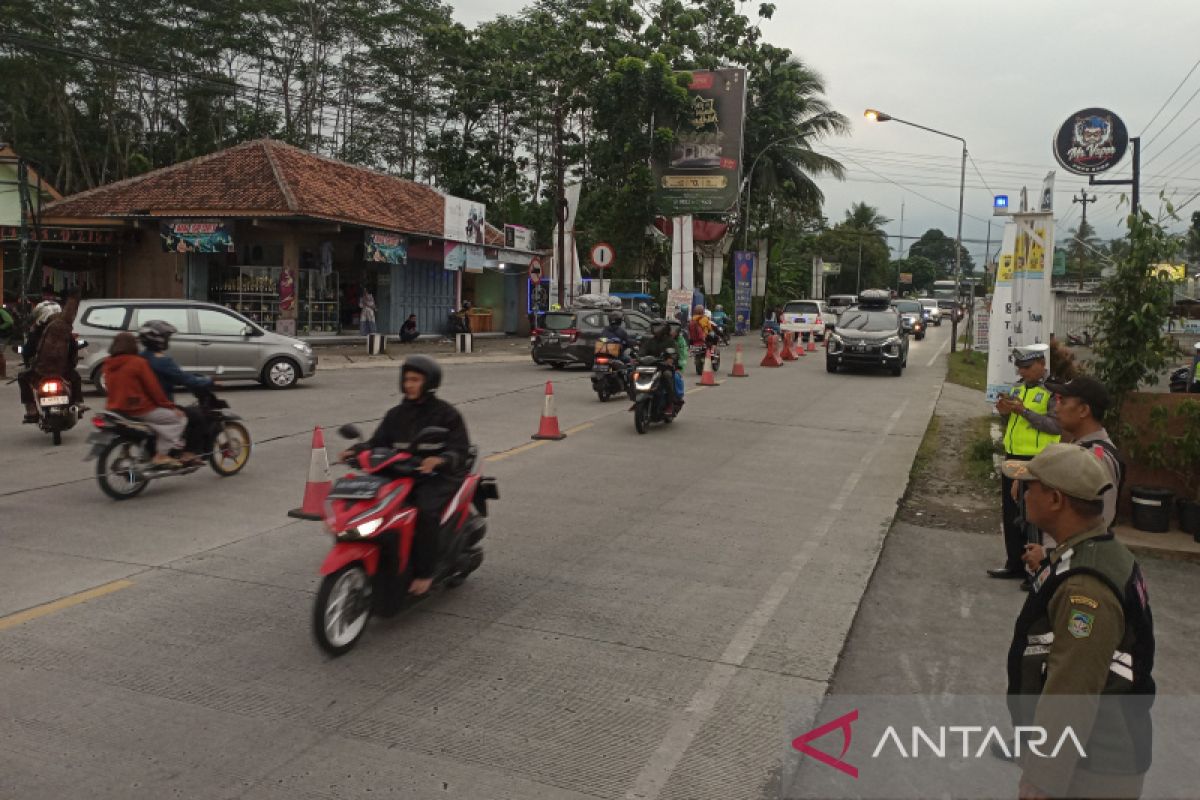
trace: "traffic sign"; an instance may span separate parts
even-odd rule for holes
[[[591,261],[594,266],[600,269],[605,269],[611,267],[615,259],[615,249],[609,244],[601,242],[595,245],[591,251]]]
[[[529,281],[535,285],[540,284],[542,278],[541,269],[541,260],[537,257],[533,257],[530,262],[529,267]]]

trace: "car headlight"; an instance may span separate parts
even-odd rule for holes
[[[312,348],[306,343],[302,342],[296,342],[291,345],[299,351],[305,354],[309,354],[312,352]]]

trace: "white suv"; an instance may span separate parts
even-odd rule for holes
[[[818,341],[823,341],[825,336],[825,326],[826,320],[833,321],[834,317],[826,309],[823,301],[817,300],[793,300],[784,305],[780,322],[781,333],[791,331],[796,339],[802,334],[810,334]]]
[[[940,327],[941,323],[941,310],[936,299],[932,298],[923,298],[919,301],[925,311],[929,323]]]

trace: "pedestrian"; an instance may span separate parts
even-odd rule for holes
[[[7,308],[7,302],[0,304],[0,379],[7,378],[7,365],[5,353],[12,335],[15,329],[15,323],[14,318]]]
[[[410,314],[401,327],[399,335],[401,343],[410,343],[416,341],[419,335],[417,318],[416,314]]]
[[[376,333],[376,328],[375,322],[376,316],[376,303],[374,298],[369,289],[364,287],[359,301],[360,313],[360,334],[365,336]]]
[[[1110,528],[1114,522],[1119,494],[1124,481],[1125,467],[1119,450],[1102,424],[1110,405],[1109,394],[1103,383],[1091,376],[1081,376],[1064,383],[1048,382],[1045,387],[1055,395],[1056,409],[1056,418],[1062,430],[1064,440],[1089,449],[1105,466],[1116,490],[1105,495],[1104,521]]]
[[[1139,798],[1151,755],[1152,734],[1149,710],[1156,690],[1152,676],[1155,648],[1152,616],[1141,568],[1131,552],[1115,538],[1103,521],[1104,494],[1116,491],[1108,471],[1089,451],[1069,443],[1049,444],[1030,461],[1007,460],[1002,467],[1005,477],[1023,484],[1028,519],[1058,545],[1053,554],[1044,562],[1016,622],[1007,660],[1008,704],[1014,726],[1031,726],[1044,732],[1046,742],[1061,742],[1069,726],[1087,757],[1080,760],[1078,747],[1067,745],[1050,759],[1026,750],[1021,753],[1019,798]]]
[[[1012,350],[1012,357],[1020,380],[1009,393],[998,398],[995,407],[1005,420],[1005,431],[1003,441],[1006,460],[1030,460],[1048,445],[1059,441],[1061,429],[1054,416],[1055,402],[1053,395],[1045,386],[1047,345],[1020,346]],[[987,570],[989,577],[1001,579],[1020,579],[1026,577],[1023,562],[1025,545],[1039,538],[1027,534],[1027,521],[1023,518],[1019,495],[1014,500],[1013,481],[1005,476],[1001,481],[1002,517],[1006,558],[1002,568]]]

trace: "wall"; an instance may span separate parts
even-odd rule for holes
[[[1189,400],[1200,401],[1200,395],[1140,392],[1130,395],[1122,410],[1122,424],[1132,427],[1134,445],[1122,448],[1122,455],[1126,462],[1127,475],[1119,506],[1119,514],[1127,517],[1130,512],[1129,488],[1136,485],[1170,489],[1177,494],[1186,492],[1188,488],[1178,476],[1168,471],[1153,468],[1137,457],[1137,442],[1149,443],[1160,435],[1149,428],[1150,411],[1156,406],[1166,406],[1170,414],[1169,435],[1179,435],[1184,420],[1176,419],[1177,406]]]
[[[114,297],[183,299],[186,291],[186,254],[164,253],[155,222],[150,227],[144,226],[129,233],[110,264],[115,264],[118,274],[106,273],[107,294]]]
[[[456,272],[444,270],[440,262],[420,260],[413,257],[410,251],[409,263],[405,265],[392,265],[390,318],[387,322],[389,331],[396,332],[410,313],[417,313],[420,332],[424,334],[446,333],[448,325],[448,312],[455,307],[456,293]]]

